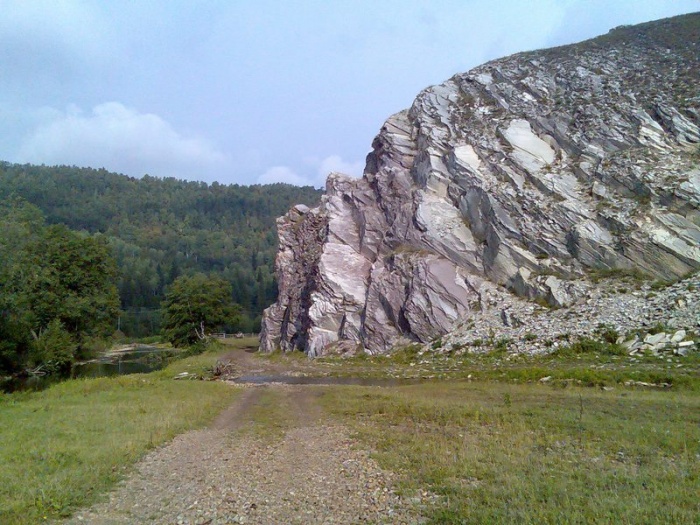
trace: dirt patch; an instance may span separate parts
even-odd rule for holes
[[[293,408],[293,417],[298,427],[305,427],[317,424],[322,420],[323,412],[317,401],[321,394],[319,389],[312,387],[294,387],[289,389],[288,398]]]
[[[135,471],[110,494],[108,500],[78,513],[66,523],[117,524],[228,524],[232,523],[269,524],[422,523],[414,511],[416,502],[403,499],[393,489],[394,475],[380,468],[350,435],[346,428],[329,420],[317,400],[324,387],[272,385],[241,387],[244,391],[234,404],[219,415],[210,428],[181,435],[168,444],[150,453],[136,466]],[[257,422],[250,415],[261,408],[257,404],[272,394],[285,402],[284,431],[280,437],[270,437],[246,430]]]
[[[288,375],[293,376],[302,373],[314,371],[313,364],[304,358],[292,359],[286,359],[278,361],[271,359],[262,358],[252,349],[233,349],[222,356],[219,361],[227,365],[227,369],[235,375]]]
[[[249,412],[260,398],[260,390],[255,388],[249,388],[244,390],[237,402],[232,405],[219,414],[212,424],[210,429],[215,430],[235,431],[241,428],[244,422],[243,415]]]

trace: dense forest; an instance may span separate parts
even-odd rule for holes
[[[119,297],[114,283],[117,272],[109,246],[103,236],[91,236],[71,230],[63,225],[46,225],[40,209],[19,198],[0,203],[0,372],[14,372],[25,369],[43,374],[65,371],[76,358],[82,357],[101,340],[114,332],[114,320],[119,314]]]
[[[277,246],[275,219],[297,203],[312,205],[319,201],[321,192],[312,188],[279,184],[250,186],[210,184],[147,176],[137,179],[99,169],[21,165],[0,162],[0,204],[22,199],[37,207],[48,225],[63,225],[69,229],[103,239],[110,249],[117,266],[116,281],[122,313],[114,326],[129,336],[144,336],[159,332],[161,321],[160,306],[169,285],[179,276],[200,273],[222,278],[231,284],[232,300],[241,307],[237,323],[228,329],[246,332],[258,331],[262,310],[275,300],[277,291],[274,275],[274,262]]]

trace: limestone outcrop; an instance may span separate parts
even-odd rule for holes
[[[451,331],[458,321],[481,308],[486,291],[507,289],[512,296],[555,306],[571,305],[591,292],[590,271],[640,271],[650,277],[674,281],[700,267],[700,13],[634,26],[620,27],[599,38],[569,46],[520,54],[490,62],[419,93],[411,108],[389,118],[374,141],[362,179],[331,173],[319,208],[296,207],[278,221],[280,248],[277,263],[280,299],[264,313],[261,349],[303,350],[312,356],[334,351],[384,352],[400,342],[425,342]]]

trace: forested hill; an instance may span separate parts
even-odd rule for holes
[[[241,305],[246,315],[237,328],[246,331],[255,330],[263,309],[275,300],[274,262],[277,246],[275,219],[297,203],[312,205],[319,201],[321,192],[310,187],[299,187],[283,184],[244,186],[188,182],[171,178],[160,179],[148,176],[138,179],[100,169],[22,165],[0,162],[0,201],[20,197],[40,208],[48,224],[63,224],[75,230],[104,234],[111,246],[119,271],[118,289],[124,314],[121,321],[122,330],[133,335],[144,335],[156,329],[159,319],[158,309],[166,286],[181,274],[201,272],[220,276],[232,282],[234,301]]]

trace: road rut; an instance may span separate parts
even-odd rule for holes
[[[289,385],[250,386],[231,386],[243,390],[235,403],[220,414],[209,428],[183,434],[144,457],[129,476],[119,484],[106,500],[75,514],[66,524],[90,523],[98,525],[121,524],[283,524],[420,523],[412,505],[393,490],[394,475],[381,469],[350,435],[348,429],[326,417],[317,399],[325,387]],[[255,415],[264,409],[263,402],[283,407],[283,417],[274,422],[279,430],[271,435],[260,434]],[[242,356],[238,363],[249,361],[250,356]]]

